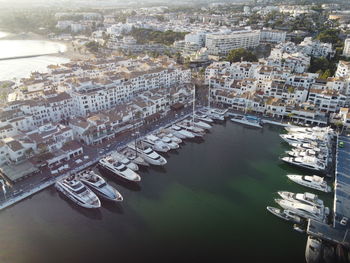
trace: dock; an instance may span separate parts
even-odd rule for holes
[[[290,127],[293,126],[287,123],[279,122],[266,119],[262,119],[261,122],[264,124],[268,124],[275,125],[283,127]]]
[[[336,151],[336,157],[334,191],[334,207],[333,224],[329,225],[312,220],[309,221],[307,231],[308,234],[337,244],[340,244],[350,249],[350,235],[349,231],[350,227],[350,137],[344,136],[338,136]],[[339,142],[343,142],[344,147],[339,147]]]

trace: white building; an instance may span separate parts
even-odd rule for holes
[[[286,33],[287,32],[283,31],[268,29],[264,29],[261,31],[260,40],[262,42],[277,43],[281,43],[285,42],[286,37]]]
[[[349,38],[345,40],[344,44],[343,55],[347,57],[350,57],[350,38]]]
[[[260,37],[260,30],[246,30],[244,31],[237,31],[226,34],[208,34],[206,38],[206,46],[210,55],[220,56],[224,56],[228,54],[230,50],[241,48],[248,48],[255,47],[259,45]]]

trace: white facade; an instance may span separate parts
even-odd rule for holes
[[[349,38],[345,40],[344,44],[343,55],[347,57],[350,57],[350,38]]]
[[[256,30],[252,31],[242,31],[232,32],[228,34],[208,34],[206,38],[206,46],[210,55],[221,56],[227,55],[231,50],[241,48],[248,48],[255,47],[259,45],[260,37],[260,31]]]

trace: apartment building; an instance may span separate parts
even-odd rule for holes
[[[206,38],[206,46],[210,55],[219,56],[226,56],[231,50],[241,48],[250,48],[259,46],[260,36],[260,30],[247,30],[245,31],[236,31],[225,34],[220,33],[216,34],[208,34]]]

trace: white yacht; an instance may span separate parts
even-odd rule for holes
[[[78,174],[78,178],[95,193],[102,198],[112,201],[122,201],[123,199],[122,195],[114,188],[110,185],[100,176],[93,171],[91,170],[89,171],[82,171],[84,172]]]
[[[295,214],[301,217],[308,219],[313,219],[318,221],[323,222],[325,218],[323,211],[315,206],[308,205],[300,202],[296,202],[283,199],[275,199],[275,202],[280,205],[284,209],[293,211]]]
[[[315,171],[324,172],[325,168],[326,168],[326,164],[322,161],[317,158],[313,157],[282,157],[281,160],[287,163],[292,164],[297,166]]]
[[[124,155],[116,151],[111,154],[112,157],[123,164],[128,168],[136,172],[140,169],[139,168],[137,164],[133,162],[128,158]]]
[[[162,139],[162,138],[166,137],[170,139],[171,139],[171,141],[179,145],[180,144],[182,143],[182,139],[179,138],[173,135],[170,131],[166,130],[164,130],[157,134],[158,137]]]
[[[279,196],[284,199],[287,200],[291,201],[295,201],[307,204],[316,206],[322,209],[324,208],[324,204],[322,200],[318,198],[318,196],[312,193],[304,192],[306,193],[294,193],[286,191],[278,191]]]
[[[179,144],[173,141],[171,137],[165,136],[161,137],[160,139],[170,147],[170,149],[177,149],[179,148]]]
[[[311,263],[321,262],[322,260],[322,256],[323,246],[322,241],[311,236],[308,236],[305,253],[305,256],[306,262]]]
[[[130,169],[120,162],[115,159],[111,156],[106,157],[99,160],[99,164],[106,169],[115,174],[126,180],[134,182],[137,182],[141,180],[141,178],[137,173]]]
[[[290,145],[295,148],[306,149],[306,150],[310,149],[316,152],[323,152],[327,151],[327,147],[324,145],[319,144],[315,142],[311,142],[307,143],[291,143]]]
[[[317,152],[313,150],[309,149],[297,148],[295,148],[289,151],[286,151],[287,154],[292,157],[302,157],[300,158],[308,157],[317,158],[321,160],[322,161],[327,161],[328,159],[328,153],[323,153]]]
[[[166,164],[167,163],[166,159],[153,150],[149,147],[144,145],[140,142],[135,145],[134,143],[130,143],[128,146],[130,149],[135,150],[149,163],[153,165],[157,165],[161,166]]]
[[[331,188],[323,178],[319,176],[313,175],[313,176],[293,175],[287,175],[288,178],[298,184],[317,190],[325,192],[331,192]]]
[[[181,128],[190,132],[195,135],[195,136],[200,137],[204,136],[205,133],[204,129],[197,127],[194,126],[191,121],[186,121],[187,120],[177,123],[177,126],[181,127]]]
[[[212,126],[205,122],[197,119],[195,118],[194,117],[194,121],[190,121],[190,123],[191,123],[195,126],[205,130],[207,130],[211,128],[212,128]]]
[[[199,111],[201,113],[199,114],[205,115],[212,119],[213,120],[222,121],[226,120],[225,119],[224,115],[222,115],[218,114],[214,112],[213,113],[211,109],[203,109]]]
[[[137,155],[137,152],[130,149],[130,148],[127,147],[120,152],[132,162],[138,165],[145,166],[149,166],[149,163],[144,160],[140,155]]]
[[[312,136],[297,135],[287,134],[281,134],[280,137],[286,142],[290,144],[295,143],[307,143],[316,140],[316,138]]]
[[[55,184],[56,189],[61,192],[74,202],[79,205],[86,208],[97,208],[101,207],[101,203],[98,197],[88,188],[79,180],[76,179],[75,176],[71,176],[64,179],[57,181]]]
[[[150,147],[154,150],[160,152],[167,152],[171,149],[169,145],[156,136],[154,135],[148,135],[142,140],[145,145]]]
[[[172,125],[171,128],[172,133],[177,137],[181,139],[189,138],[193,138],[196,136],[191,132],[186,130],[176,125]]]
[[[206,115],[204,114],[202,114],[198,112],[193,116],[197,119],[208,123],[213,123],[213,120]]]
[[[298,223],[298,225],[302,221],[300,217],[291,211],[289,210],[282,210],[274,207],[268,206],[267,205],[267,210],[276,216],[287,221],[292,221],[290,222]]]
[[[253,116],[246,116],[238,115],[233,118],[231,118],[231,121],[237,123],[245,125],[256,128],[262,128],[262,126],[259,119]]]

